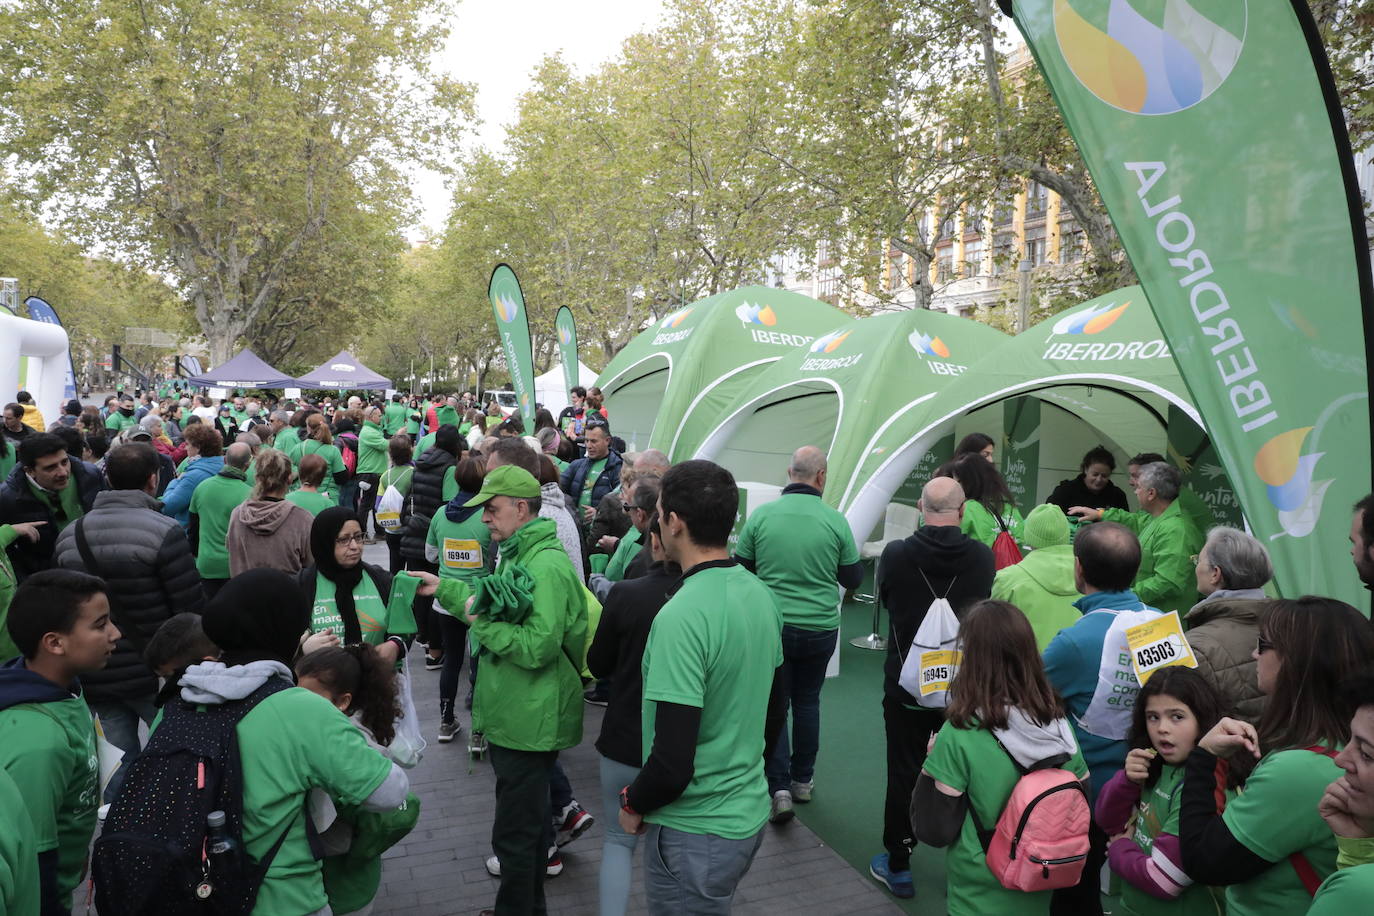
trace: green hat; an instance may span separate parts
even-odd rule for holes
[[[1069,524],[1065,515],[1059,506],[1049,504],[1041,504],[1032,509],[1025,517],[1022,532],[1022,539],[1027,546],[1033,549],[1069,544],[1070,540]]]
[[[539,482],[528,472],[521,468],[511,465],[503,465],[487,472],[483,480],[482,488],[476,496],[464,504],[465,507],[476,507],[484,504],[495,496],[504,496],[527,499],[538,497],[541,491]]]

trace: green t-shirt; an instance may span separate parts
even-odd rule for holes
[[[265,699],[239,723],[236,729],[241,749],[243,794],[243,833],[247,853],[261,859],[290,823],[287,838],[274,858],[252,912],[261,916],[313,913],[327,905],[320,864],[311,853],[302,815],[307,791],[317,787],[325,790],[338,805],[358,805],[381,785],[393,764],[372,748],[354,724],[325,699],[303,688],[288,688]]]
[[[309,512],[312,516],[316,516],[325,509],[335,506],[337,503],[325,494],[319,491],[309,491],[298,489],[287,494],[286,499]]]
[[[1344,773],[1328,756],[1300,749],[1269,753],[1259,763],[1236,798],[1227,805],[1222,816],[1232,835],[1251,851],[1265,860],[1277,863],[1252,880],[1227,888],[1227,912],[1233,916],[1305,913],[1311,900],[1296,871],[1287,859],[1300,851],[1323,880],[1335,870],[1337,850],[1333,834],[1316,809],[1328,785]]]
[[[26,808],[24,798],[16,784],[4,769],[0,767],[0,914],[37,914],[40,908],[41,898],[38,874],[36,841]]]
[[[391,591],[385,601],[380,594],[370,574],[364,570],[359,583],[353,590],[353,598],[362,640],[370,645],[378,645],[391,635],[408,635],[417,632],[411,605],[419,580],[408,576],[394,576]],[[332,631],[341,640],[345,640],[345,627],[337,607],[335,583],[317,572],[310,630],[314,632]]]
[[[227,546],[227,534],[233,510],[250,497],[251,488],[243,477],[228,476],[222,472],[196,485],[188,511],[199,518],[199,537],[196,556],[197,568],[204,579],[228,579],[231,574]]]
[[[1155,785],[1142,793],[1137,815],[1134,841],[1146,855],[1150,855],[1156,838],[1162,834],[1179,835],[1179,806],[1183,783],[1184,767],[1165,764]],[[1214,916],[1225,912],[1224,889],[1192,884],[1177,899],[1161,900],[1124,881],[1120,884],[1122,911],[1133,916]]]
[[[341,454],[337,446],[330,444],[323,444],[313,438],[302,441],[297,460],[306,455],[317,454],[326,462],[327,467],[325,476],[321,486],[321,491],[333,499],[336,503],[339,495],[338,486],[335,480],[335,475],[346,470]]]
[[[273,440],[274,447],[286,454],[294,466],[299,465],[300,452],[302,441],[297,434],[297,428],[288,426],[282,429]]]
[[[983,824],[995,825],[1019,778],[1017,770],[990,731],[980,728],[963,729],[947,724],[939,731],[934,748],[924,765],[924,771],[933,778],[965,794]],[[972,817],[966,816],[958,840],[949,848],[946,858],[947,902],[950,916],[1006,914],[1010,916],[1049,912],[1051,892],[1028,893],[1010,890],[1002,886],[989,869]],[[1082,778],[1088,777],[1088,768],[1077,751],[1064,768]]]
[[[111,438],[120,433],[125,429],[137,425],[137,422],[133,416],[127,416],[118,410],[115,410],[108,415],[105,421],[105,426]]]
[[[389,402],[384,409],[384,433],[389,437],[399,432],[405,427],[408,410],[404,404]]]
[[[607,459],[605,458],[590,463],[577,503],[581,507],[590,507],[595,484],[606,467]]]
[[[860,558],[850,527],[841,514],[817,496],[802,492],[794,492],[758,507],[749,516],[740,534],[735,551],[736,556],[753,564],[759,577],[772,591],[786,625],[814,631],[832,630],[838,627],[840,596],[837,578],[838,567],[859,563]]]
[[[9,442],[0,445],[0,449],[3,449],[3,454],[0,454],[0,481],[7,479],[13,468],[18,463],[17,446],[15,443]]]
[[[37,854],[57,849],[58,889],[63,898],[69,898],[84,878],[88,848],[95,829],[99,796],[99,771],[95,733],[91,713],[83,697],[77,696],[54,702],[20,704],[0,712],[0,769],[7,771],[27,803]]]
[[[730,839],[750,838],[765,825],[771,805],[763,767],[763,728],[775,669],[781,662],[781,617],[770,592],[756,577],[739,565],[700,568],[684,577],[681,587],[654,619],[643,657],[643,759],[652,751],[657,703],[666,702],[702,709],[693,776],[683,794],[669,804],[645,816],[646,821],[690,833],[718,835]]]
[[[482,512],[474,512],[461,522],[453,522],[448,519],[445,508],[441,507],[432,518],[425,543],[434,549],[439,578],[458,580],[470,585],[494,569],[495,552],[492,548],[490,531],[482,521]],[[438,605],[449,615],[461,619],[467,599],[471,593],[470,588],[458,593],[446,592],[446,601],[454,603]]]
[[[639,554],[643,546],[641,532],[636,528],[631,526],[620,539],[606,566],[605,574],[608,579],[614,582],[618,582],[623,580],[628,567]]]
[[[413,455],[413,460],[417,461],[425,451],[432,447],[437,436],[437,431],[431,432],[420,438],[417,443]]]
[[[1339,870],[1324,881],[1307,912],[1307,916],[1353,916],[1361,912],[1367,912],[1374,897],[1374,863]]]

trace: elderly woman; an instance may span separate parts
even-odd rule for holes
[[[1211,529],[1197,558],[1196,577],[1198,589],[1205,597],[1186,614],[1187,638],[1198,660],[1198,671],[1224,697],[1227,714],[1257,724],[1264,709],[1265,699],[1256,680],[1256,662],[1252,655],[1259,632],[1260,617],[1270,603],[1262,588],[1273,577],[1273,568],[1265,547],[1253,537],[1235,528],[1221,526]]]
[[[140,428],[147,431],[151,437],[151,443],[158,452],[169,457],[174,465],[179,464],[186,457],[187,451],[185,446],[175,446],[166,432],[163,421],[159,416],[149,413],[139,423]]]

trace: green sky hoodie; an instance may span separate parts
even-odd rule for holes
[[[191,514],[198,517],[197,567],[202,577],[209,579],[226,579],[231,576],[226,541],[230,517],[234,509],[249,498],[251,490],[245,479],[245,471],[226,466],[216,476],[201,482],[194,491],[189,510]]]
[[[366,421],[359,435],[359,449],[356,470],[356,474],[381,474],[386,470],[388,459],[388,445],[386,436],[381,426],[371,421]]]
[[[1041,653],[1060,630],[1077,622],[1081,615],[1074,603],[1080,596],[1074,584],[1074,560],[1071,544],[1042,547],[1027,552],[1021,562],[997,571],[991,591],[991,598],[1008,601],[1020,609],[1031,623],[1038,649]]]

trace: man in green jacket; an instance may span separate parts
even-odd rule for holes
[[[1181,474],[1177,468],[1162,461],[1141,466],[1132,485],[1142,511],[1133,513],[1110,508],[1097,514],[1099,519],[1121,523],[1135,531],[1140,539],[1142,554],[1140,566],[1132,588],[1141,601],[1166,613],[1173,611],[1185,614],[1198,600],[1195,572],[1196,556],[1203,544],[1203,535],[1184,512],[1179,497],[1181,489]]]
[[[388,440],[383,427],[383,410],[376,405],[365,408],[364,423],[359,433],[359,446],[355,476],[358,488],[357,510],[358,522],[365,535],[368,529],[368,516],[373,512],[378,494],[377,488],[381,475],[387,470]],[[380,527],[374,524],[377,538],[381,536]]]
[[[387,439],[404,430],[409,412],[404,405],[402,395],[398,393],[392,396],[391,400],[385,407],[383,425]]]
[[[42,901],[41,910],[24,908],[12,912],[68,913],[73,893],[84,878],[88,849],[96,824],[100,796],[97,745],[91,714],[83,695],[78,677],[104,668],[121,634],[112,620],[104,582],[95,577],[68,569],[35,572],[16,592],[6,626],[23,656],[0,666],[0,768],[11,777],[25,803],[35,846]]]
[[[194,489],[189,508],[188,537],[197,562],[207,600],[211,599],[231,576],[226,542],[230,518],[235,508],[249,498],[251,489],[246,480],[246,472],[252,457],[251,446],[242,442],[235,442],[225,450],[224,466],[217,475],[203,481]]]
[[[484,506],[483,520],[501,551],[497,571],[476,583],[472,600],[463,602],[465,583],[452,579],[440,580],[428,573],[410,573],[424,580],[419,594],[436,594],[443,607],[467,607],[466,617],[480,649],[472,728],[485,734],[498,781],[492,846],[500,865],[497,913],[544,912],[544,882],[551,820],[549,778],[558,752],[581,742],[583,707],[579,672],[584,662],[588,626],[585,593],[550,519],[539,517],[540,484],[527,470],[506,464],[487,473],[479,493],[464,506]]]
[[[1023,544],[1030,549],[1021,562],[997,571],[991,591],[991,598],[1008,601],[1020,609],[1030,622],[1035,635],[1038,651],[1043,652],[1058,631],[1073,624],[1082,616],[1073,603],[1081,597],[1075,585],[1073,555],[1067,518],[1059,507],[1051,504],[1037,505],[1026,517],[1023,529]]]

